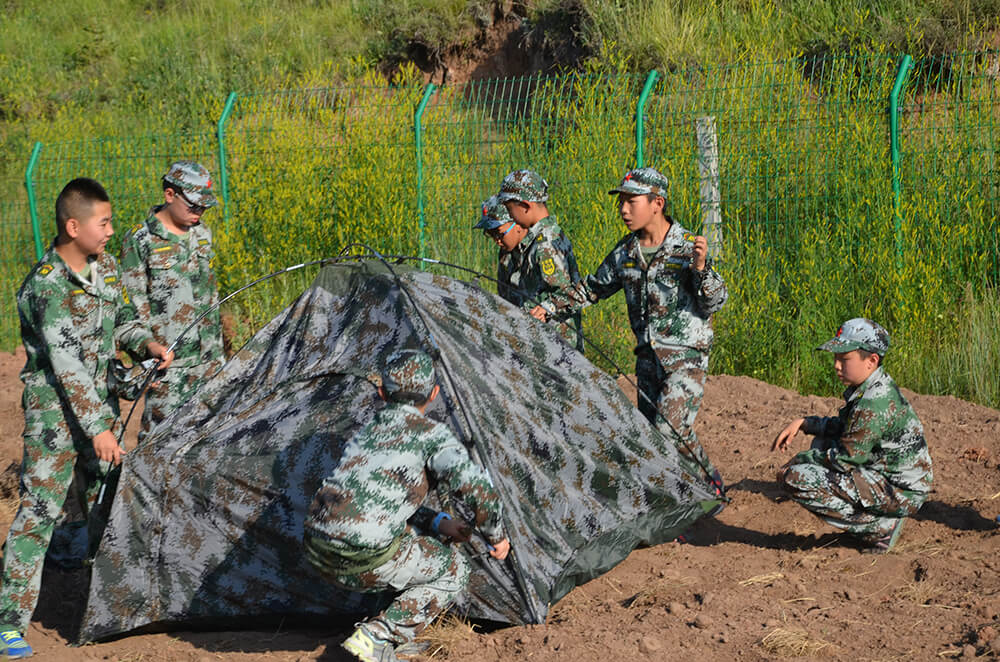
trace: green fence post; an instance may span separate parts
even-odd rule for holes
[[[33,182],[34,169],[36,165],[42,146],[42,142],[36,142],[33,148],[25,174],[25,185],[27,193],[36,255],[36,260],[41,260],[44,251],[40,232],[40,228],[38,219],[37,206]]]
[[[423,96],[414,113],[414,127],[416,158],[417,180],[417,197],[419,232],[419,254],[421,258],[425,257],[425,214],[424,209],[422,135],[422,116],[433,92],[437,87],[432,83],[427,83]],[[419,268],[425,268],[422,261]]]
[[[659,75],[656,70],[651,70],[648,75],[643,88],[638,99],[636,113],[636,164],[638,168],[644,167],[644,115],[646,102]]]
[[[890,97],[890,138],[894,219],[894,232],[896,247],[896,255],[897,269],[901,266],[903,252],[902,241],[902,221],[900,208],[901,200],[901,164],[899,126],[899,97],[908,74],[912,66],[913,60],[909,54],[903,56],[898,68],[895,80]]]
[[[225,103],[224,107],[217,125],[217,138],[221,193],[223,201],[223,218],[224,226],[228,228],[230,214],[229,197],[228,174],[225,141],[225,132],[226,124],[232,112],[237,96],[235,92],[230,92]]]

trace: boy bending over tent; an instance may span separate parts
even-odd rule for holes
[[[349,590],[365,592],[400,591],[385,611],[360,624],[342,646],[363,662],[397,661],[396,653],[418,652],[412,644],[417,634],[442,612],[467,585],[470,567],[462,554],[436,538],[416,533],[413,526],[455,541],[466,542],[471,534],[470,525],[457,523],[446,514],[421,506],[433,476],[444,503],[449,495],[464,501],[475,513],[474,525],[490,542],[494,559],[505,559],[510,546],[502,531],[501,501],[484,470],[472,462],[469,455],[447,427],[422,415],[439,393],[432,358],[418,350],[402,350],[391,354],[383,370],[379,396],[388,403],[346,446],[340,463],[314,496],[305,525],[304,545],[308,560],[336,585]]]

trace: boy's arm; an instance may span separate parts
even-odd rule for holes
[[[502,528],[502,505],[499,495],[483,470],[470,459],[467,451],[444,426],[438,425],[435,432],[441,436],[434,445],[436,449],[427,461],[427,468],[438,480],[438,489],[443,493],[457,497],[470,507],[474,512],[475,521],[470,523],[477,528],[488,540],[492,545],[504,539]]]
[[[547,299],[539,307],[543,309],[550,315],[570,315],[593,303],[612,295],[621,289],[623,284],[618,271],[616,255],[621,246],[614,249],[604,260],[595,273],[557,292],[550,293]]]
[[[22,310],[22,316],[31,320],[36,334],[44,342],[50,365],[59,388],[67,399],[74,415],[84,434],[91,440],[110,429],[110,424],[115,418],[115,414],[98,393],[93,376],[84,364],[82,358],[84,351],[79,328],[74,323],[72,316],[65,310],[63,294],[55,291],[38,289],[28,298],[30,310]]]
[[[524,309],[529,310],[549,299],[554,293],[570,287],[574,284],[569,271],[569,263],[565,254],[551,241],[542,241],[537,244],[536,253],[536,265],[542,281],[547,285],[549,289],[544,289],[534,295],[534,300],[529,300],[524,303]]]
[[[692,249],[692,256],[689,267],[696,304],[704,314],[709,315],[713,314],[722,308],[728,297],[728,293],[723,278],[714,269],[711,263],[707,258],[707,239],[702,236],[696,236]]]
[[[803,419],[802,431],[806,434],[828,438],[835,438],[840,437],[843,432],[843,421],[838,417],[830,417],[808,416]]]
[[[149,278],[146,266],[146,260],[135,237],[134,231],[124,240],[119,259],[121,278],[132,304],[136,309],[139,316],[145,320],[150,320],[151,310],[149,300]]]

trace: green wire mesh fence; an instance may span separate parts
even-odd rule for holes
[[[624,232],[608,190],[636,163],[658,167],[671,179],[670,212],[686,227],[709,235],[718,264],[731,284],[732,304],[717,320],[722,345],[713,355],[714,369],[776,379],[769,365],[812,364],[783,382],[824,384],[826,367],[808,359],[810,344],[846,318],[863,313],[899,330],[902,341],[917,341],[915,328],[929,327],[968,286],[1000,282],[998,139],[998,53],[987,52],[917,60],[910,70],[898,56],[870,53],[679,69],[656,75],[578,73],[475,81],[436,89],[411,72],[390,86],[370,71],[352,75],[342,85],[230,95],[216,129],[194,136],[149,135],[44,144],[33,178],[43,226],[51,228],[50,210],[57,190],[71,177],[86,174],[104,182],[113,196],[119,231],[140,221],[159,198],[158,178],[173,158],[196,158],[217,175],[229,199],[225,209],[205,217],[216,231],[217,269],[224,292],[274,268],[333,253],[358,240],[390,253],[419,253],[493,273],[496,246],[472,230],[482,200],[497,191],[502,176],[514,168],[535,168],[550,182],[550,209],[573,241],[582,273],[591,272]],[[619,303],[589,310],[584,325],[624,348],[617,357],[626,360],[630,337]],[[30,254],[30,239],[7,218],[25,212],[12,183],[3,205],[5,244],[28,247],[7,254]],[[249,316],[264,322],[295,288],[266,294]],[[901,89],[893,122],[889,110],[894,91]],[[770,339],[764,351],[753,344],[762,336]],[[16,286],[13,279],[3,281],[11,296]],[[4,330],[7,346],[17,342]]]

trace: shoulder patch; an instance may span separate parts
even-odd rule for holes
[[[199,246],[204,246],[209,244],[211,242],[207,239],[201,239],[197,242]]]
[[[535,238],[534,243],[536,243],[544,240],[544,235],[542,234],[540,234]]]
[[[553,258],[549,257],[544,259],[540,262],[540,266],[543,274],[547,276],[550,276],[555,273],[556,267]]]
[[[104,277],[104,283],[109,284],[117,282],[118,280],[117,276],[111,275]]]
[[[43,276],[47,275],[54,269],[53,265],[49,264],[43,264],[39,269],[38,273]]]
[[[73,295],[83,294],[86,292],[82,289],[75,289],[70,291],[70,294]]]
[[[687,232],[683,233],[683,238],[685,241],[694,242],[695,239],[697,235]]]
[[[169,245],[165,245],[167,246],[163,246],[155,248],[152,252],[161,252],[173,250],[173,246]]]
[[[635,266],[635,262],[633,261],[627,261],[623,262],[623,267],[626,268],[634,268]]]
[[[121,289],[123,303],[127,305],[131,305],[131,303],[127,290],[123,285]]]

